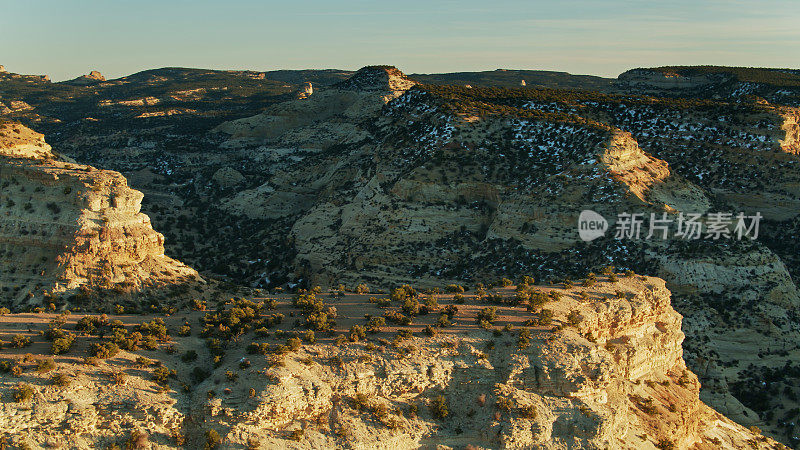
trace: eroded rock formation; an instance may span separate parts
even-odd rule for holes
[[[59,160],[40,135],[20,125],[6,123],[0,130],[0,178],[2,185],[0,196],[0,248],[2,252],[0,271],[0,284],[11,303],[41,305],[43,293],[61,295],[75,292],[80,288],[118,288],[124,290],[133,290],[144,286],[181,282],[200,279],[194,270],[164,255],[163,236],[152,229],[149,218],[139,211],[143,194],[128,187],[126,180],[121,174]]]

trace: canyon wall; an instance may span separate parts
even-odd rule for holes
[[[128,187],[126,179],[119,173],[58,160],[41,136],[20,125],[6,124],[0,131],[3,136],[0,151],[0,178],[2,185],[0,196],[0,285],[12,304],[41,304],[41,297],[44,293],[62,295],[76,292],[81,288],[112,288],[131,290],[147,286],[200,279],[194,270],[164,255],[164,237],[152,228],[148,217],[140,212],[142,193]]]

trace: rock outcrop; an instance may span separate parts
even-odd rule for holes
[[[0,197],[0,283],[12,304],[41,304],[43,294],[59,296],[75,292],[80,288],[118,288],[131,291],[146,286],[186,282],[200,279],[194,270],[164,255],[163,236],[152,229],[149,218],[139,211],[143,194],[128,187],[126,179],[119,173],[58,160],[40,135],[20,125],[6,124],[0,133],[0,178],[3,182]]]
[[[780,444],[736,423],[705,405],[698,397],[699,383],[682,359],[681,316],[670,306],[670,293],[659,278],[628,275],[616,281],[601,278],[589,287],[532,286],[533,291],[549,298],[544,307],[553,314],[550,324],[535,320],[543,315],[509,303],[516,293],[511,289],[491,290],[489,294],[507,299],[497,304],[493,326],[478,326],[476,316],[489,300],[467,292],[465,302],[454,306],[455,296],[439,294],[437,300],[455,308],[452,325],[424,332],[421,323],[432,319],[420,315],[401,332],[381,326],[363,337],[333,340],[329,335],[348,336],[347,325],[364,319],[339,315],[334,329],[310,339],[307,331],[249,330],[235,340],[208,339],[220,357],[211,373],[203,340],[189,332],[146,352],[147,359],[131,351],[121,351],[111,358],[79,363],[76,357],[92,341],[110,340],[98,329],[80,338],[76,348],[56,357],[48,370],[34,370],[44,358],[31,355],[11,355],[0,368],[11,373],[0,378],[0,393],[10,399],[26,385],[30,397],[6,402],[0,408],[0,436],[14,445],[84,448],[122,446],[155,448],[203,448],[208,442],[223,448],[311,448],[652,449],[780,449]],[[49,323],[38,314],[0,316],[4,330],[35,327],[39,330],[54,326],[74,330],[81,317],[46,315],[56,320]],[[250,313],[238,317],[258,321],[295,311],[290,295],[270,297],[270,313],[263,311],[264,303],[250,302]],[[331,296],[322,292],[317,298],[342,311],[382,311],[362,295]],[[186,323],[187,317],[165,317],[164,327],[169,330]],[[114,325],[115,335],[131,325],[129,316]],[[210,319],[234,315],[232,304]],[[286,335],[304,337],[291,345],[281,345]],[[229,327],[213,327],[206,334],[227,333]],[[204,320],[200,312],[186,312],[194,319]],[[176,355],[175,348],[187,349],[185,356]],[[44,348],[37,341],[28,351]],[[95,317],[100,323],[115,318]]]
[[[308,98],[309,96],[313,95],[314,91],[313,88],[313,84],[310,82],[305,82],[298,91],[297,94],[297,98],[300,99]]]
[[[398,69],[391,67],[374,66],[361,69],[348,79],[312,96],[275,105],[256,116],[224,123],[213,130],[231,136],[229,146],[237,146],[238,141],[250,142],[254,140],[272,142],[282,139],[286,143],[291,142],[302,148],[324,148],[331,145],[362,140],[366,136],[359,122],[369,117],[374,117],[386,103],[402,94],[416,83],[408,79]]]
[[[568,314],[581,315],[581,324],[558,331],[534,329],[528,342],[517,336],[518,331],[494,335],[471,324],[463,331],[444,331],[436,338],[414,337],[376,353],[360,342],[340,346],[310,345],[266,370],[246,370],[238,380],[238,387],[255,387],[255,396],[246,400],[237,395],[225,395],[206,401],[192,413],[214,428],[227,430],[224,444],[232,447],[254,441],[268,447],[327,448],[552,448],[623,449],[658,448],[692,449],[731,448],[779,448],[778,444],[731,421],[699,401],[697,379],[686,367],[682,358],[681,316],[670,307],[669,292],[659,278],[634,277],[615,283],[601,283],[592,288],[580,288],[583,300],[576,295],[565,295],[557,302],[547,304],[554,313],[554,323],[566,323]],[[258,356],[252,357],[255,368],[261,364]],[[200,387],[213,387],[209,380]]]
[[[74,79],[65,82],[65,83],[74,85],[79,86],[87,86],[96,84],[107,80],[105,78],[99,71],[93,70],[89,74],[80,76]]]

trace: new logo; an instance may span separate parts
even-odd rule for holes
[[[588,242],[598,238],[604,236],[608,228],[608,223],[604,217],[597,213],[591,210],[582,210],[578,219],[578,232],[580,237],[583,241]]]

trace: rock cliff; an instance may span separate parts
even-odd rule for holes
[[[115,288],[131,291],[145,286],[183,282],[200,279],[194,270],[164,255],[163,236],[152,229],[149,218],[139,211],[143,194],[128,187],[126,179],[117,172],[102,170],[57,159],[41,135],[20,125],[6,124],[0,130],[0,174],[3,189],[0,195],[0,247],[2,251],[0,270],[0,286],[8,293],[7,300],[16,305],[42,305],[42,295],[60,297],[75,293],[80,289]]]
[[[580,314],[581,324],[558,331],[534,327],[529,342],[520,340],[519,331],[492,334],[466,322],[454,325],[458,331],[443,329],[437,338],[413,337],[375,352],[369,344],[351,343],[339,346],[307,345],[270,369],[245,371],[235,384],[238,389],[255,388],[255,395],[248,399],[234,393],[207,400],[192,413],[225,435],[224,443],[231,447],[257,442],[266,447],[314,448],[579,448],[616,449],[669,448],[780,448],[779,444],[736,424],[702,403],[698,398],[699,384],[682,360],[681,316],[670,307],[669,292],[659,278],[636,277],[571,291],[546,307],[554,311],[554,323],[568,323],[567,314]],[[251,357],[254,367],[261,367],[261,357]]]

